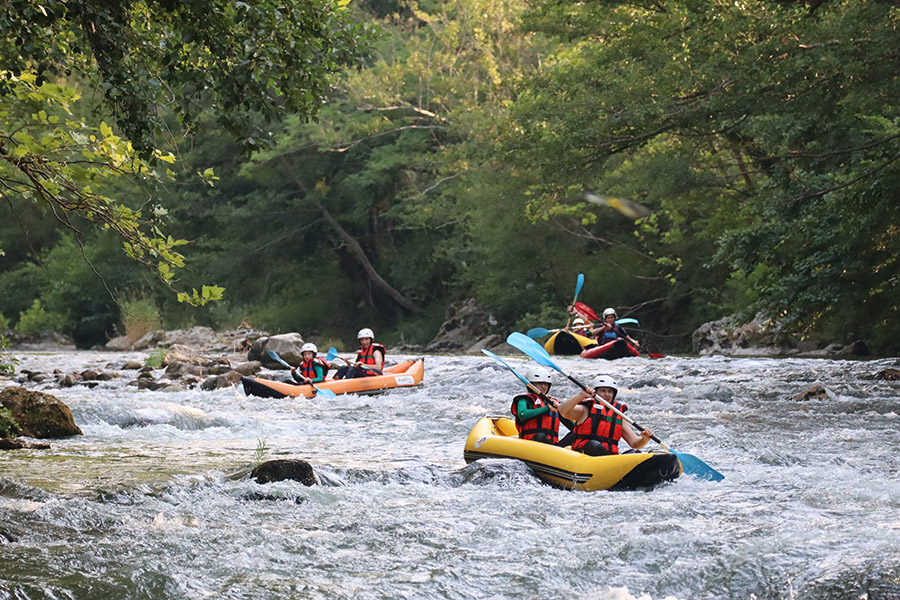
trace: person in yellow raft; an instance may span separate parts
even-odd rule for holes
[[[360,344],[356,362],[350,363],[338,369],[335,375],[335,379],[354,378],[365,377],[382,374],[386,353],[384,346],[374,342],[374,332],[369,328],[363,328],[357,333]]]
[[[535,393],[530,387],[526,387],[527,392],[514,397],[511,406],[511,411],[515,418],[515,423],[521,439],[562,446],[570,445],[573,436],[569,435],[560,442],[559,435],[559,426],[561,422],[572,431],[575,425],[567,419],[561,419],[558,414],[559,400],[548,395],[552,383],[550,373],[541,367],[533,367],[524,375],[528,382],[541,393]]]
[[[619,453],[618,446],[619,440],[624,439],[633,449],[640,449],[652,438],[653,432],[645,427],[639,435],[621,417],[604,405],[593,398],[595,393],[624,414],[628,406],[615,400],[619,388],[614,379],[607,375],[600,375],[594,379],[591,386],[559,405],[559,415],[574,421],[574,438],[570,449],[592,456],[599,456]]]

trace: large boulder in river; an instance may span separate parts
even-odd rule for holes
[[[479,341],[485,341],[488,345],[492,341],[486,339],[498,323],[494,318],[479,307],[473,298],[450,305],[447,311],[446,319],[435,337],[426,347],[426,351],[431,353],[470,351],[477,346]]]
[[[738,323],[731,317],[705,323],[692,334],[693,353],[704,355],[719,354],[741,356],[770,356],[794,354],[798,351],[790,339],[782,333],[782,326],[780,322],[771,320],[759,315],[748,323]]]
[[[268,355],[268,351],[274,351],[285,361],[293,365],[299,365],[302,360],[300,349],[304,343],[302,336],[298,333],[283,334],[259,338],[253,344],[247,356],[247,361],[258,361],[265,367],[271,369],[283,369],[283,365],[274,360]]]
[[[54,396],[37,391],[33,391],[20,387],[10,387],[0,391],[0,405],[8,409],[15,420],[21,428],[23,436],[38,438],[59,438],[82,434],[81,430],[75,423],[70,409]]]
[[[292,480],[297,481],[307,486],[318,484],[318,479],[311,465],[306,461],[298,459],[278,459],[264,462],[255,467],[249,475],[261,484],[286,480]]]

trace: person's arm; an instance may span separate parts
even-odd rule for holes
[[[619,336],[624,338],[630,343],[635,346],[639,346],[640,344],[630,336],[627,332],[623,327],[619,327]]]
[[[591,320],[586,314],[582,312],[577,310],[574,305],[567,306],[567,312],[573,316],[577,316],[582,318],[589,328],[594,326]]]
[[[588,391],[582,390],[572,397],[568,399],[558,406],[558,411],[560,416],[572,420],[575,424],[579,424],[584,421],[588,414],[588,409],[584,406],[580,404],[583,400],[593,395],[593,390],[588,387]]]
[[[376,349],[373,354],[375,361],[376,361],[374,365],[370,365],[379,371],[383,371],[384,365],[384,354],[380,350]]]
[[[302,376],[297,373],[297,368],[292,366],[290,370],[291,372],[291,377],[296,381],[301,384],[305,384],[309,382],[308,378]]]
[[[645,428],[638,435],[627,422],[623,422],[622,427],[622,437],[633,449],[640,449],[650,440],[653,434],[652,430]]]
[[[523,423],[547,413],[551,410],[548,406],[544,406],[536,408],[528,409],[528,402],[526,398],[520,398],[517,402],[517,413],[519,422]]]

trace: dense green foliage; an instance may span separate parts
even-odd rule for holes
[[[36,301],[84,343],[97,343],[125,320],[105,289],[153,304],[167,327],[196,323],[231,328],[246,320],[261,328],[348,339],[361,326],[373,326],[383,342],[425,342],[435,333],[450,302],[473,297],[506,329],[562,325],[578,272],[588,277],[581,299],[596,307],[618,306],[620,316],[636,316],[661,346],[685,350],[692,330],[704,321],[732,314],[778,318],[795,332],[847,342],[863,337],[875,351],[896,353],[900,240],[893,191],[900,182],[900,76],[897,72],[900,8],[877,0],[808,2],[693,0],[557,2],[458,0],[445,2],[372,4],[356,18],[381,30],[364,61],[344,71],[313,122],[288,57],[302,29],[279,19],[271,3],[255,3],[258,21],[240,19],[243,4],[211,3],[214,24],[188,25],[201,3],[187,3],[163,18],[164,1],[126,5],[148,18],[119,40],[143,49],[128,60],[66,63],[84,85],[108,92],[113,73],[148,64],[153,77],[133,78],[115,94],[151,94],[146,81],[179,81],[163,112],[134,116],[124,98],[102,105],[140,149],[153,148],[148,132],[178,114],[197,131],[170,148],[176,169],[163,186],[118,186],[111,206],[153,207],[154,219],[166,219],[166,252],[184,238],[190,279],[226,288],[224,299],[200,310],[178,304],[160,283],[123,262],[110,236],[94,230],[61,237],[37,209],[17,204],[16,189],[1,192],[16,216],[0,220],[3,244],[0,311],[15,323]],[[351,53],[359,30],[338,19],[316,29],[333,47],[312,71],[314,98],[324,93],[323,76]],[[33,17],[44,33],[68,40],[57,48],[45,39],[21,63],[60,60],[81,34],[61,12],[57,20]],[[264,48],[256,58],[283,78],[268,79],[234,58],[247,48]],[[271,143],[248,154],[248,141],[262,125]],[[613,209],[630,200],[649,208],[647,217]],[[0,17],[0,53],[17,47]],[[86,10],[93,2],[47,3],[59,10]],[[91,130],[100,142],[117,136],[100,123]],[[169,153],[158,152],[138,173],[147,173]],[[144,48],[146,39],[164,44],[165,52]],[[606,205],[584,201],[588,192],[607,199]],[[32,117],[13,101],[21,120]]]

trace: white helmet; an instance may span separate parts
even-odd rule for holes
[[[526,379],[531,383],[552,383],[550,374],[547,370],[540,367],[532,367],[526,374]]]
[[[578,317],[573,320],[573,325],[577,326],[580,325],[584,325],[586,324],[583,318]]]
[[[610,388],[614,390],[613,399],[617,395],[618,389],[619,389],[616,382],[613,378],[608,375],[599,375],[592,381],[591,386],[594,390],[604,387]]]
[[[358,339],[367,338],[374,339],[374,332],[369,328],[364,328],[358,331]]]
[[[301,354],[307,351],[311,351],[315,354],[317,354],[317,347],[315,344],[311,343],[305,343],[301,348]]]
[[[608,308],[603,311],[603,317],[605,318],[610,315],[617,316],[616,310],[612,308]]]

